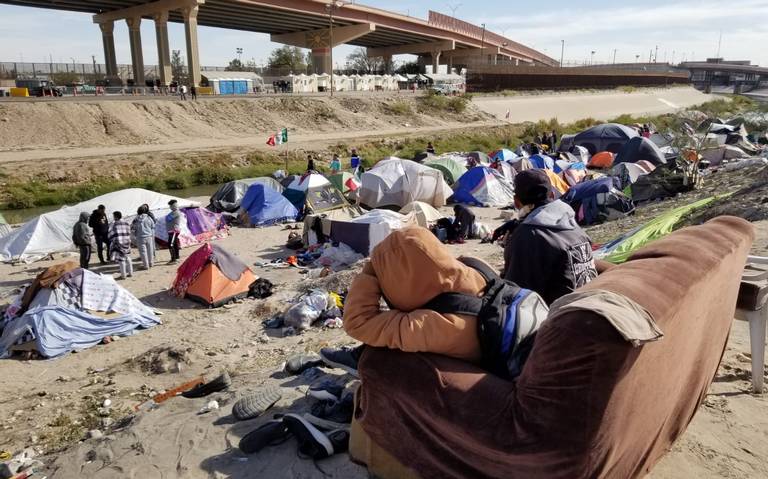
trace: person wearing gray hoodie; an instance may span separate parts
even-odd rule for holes
[[[143,265],[143,269],[148,269],[154,266],[155,227],[155,221],[150,214],[148,206],[142,205],[137,212],[137,216],[132,223],[131,227],[133,236],[139,250],[139,254]]]
[[[552,200],[552,187],[548,176],[541,170],[532,169],[521,172],[515,178],[515,205],[520,209],[522,217],[519,224],[508,234],[504,254],[505,260],[504,279],[514,282],[519,286],[536,292],[549,304],[595,279],[598,273],[592,253],[591,240],[576,222],[574,210],[561,200]]]
[[[92,244],[91,243],[91,232],[88,224],[90,216],[87,212],[81,212],[78,221],[73,227],[72,240],[74,244],[78,247],[80,255],[80,267],[88,270],[90,261]]]

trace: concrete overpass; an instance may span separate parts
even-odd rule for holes
[[[165,86],[171,81],[170,53],[167,22],[184,22],[190,82],[198,86],[200,79],[200,67],[197,30],[198,25],[271,34],[271,41],[311,49],[313,58],[313,65],[317,73],[329,73],[331,68],[331,48],[343,44],[365,47],[371,57],[389,57],[400,54],[413,54],[429,58],[433,66],[440,64],[457,65],[479,60],[493,64],[500,58],[530,65],[558,65],[555,60],[526,46],[461,20],[434,12],[425,20],[339,0],[19,0],[0,0],[4,4],[80,12],[93,14],[93,20],[101,29],[108,77],[118,73],[115,53],[114,22],[125,21],[128,26],[135,85],[145,85],[140,26],[142,21],[149,20],[155,23],[160,79]]]

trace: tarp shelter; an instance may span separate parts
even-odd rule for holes
[[[665,155],[657,145],[649,139],[641,137],[635,137],[628,141],[616,156],[614,163],[635,163],[642,160],[647,161],[655,165],[667,164],[667,160]]]
[[[273,225],[279,223],[295,221],[299,213],[295,206],[285,197],[279,192],[261,183],[257,183],[250,186],[243,199],[239,216],[243,225],[252,227]]]
[[[12,230],[10,226],[2,215],[1,213],[0,215],[0,237],[2,237],[10,233]]]
[[[652,172],[655,168],[655,166],[647,162],[644,161],[636,163],[620,163],[614,166],[611,171],[611,176],[614,176],[620,179],[620,187],[622,190],[628,186],[635,183],[639,178]]]
[[[699,152],[703,160],[709,161],[711,166],[716,166],[726,160],[745,158],[749,157],[749,155],[739,148],[731,145],[722,145],[718,147],[704,149]]]
[[[171,293],[179,297],[185,297],[212,307],[219,307],[235,299],[246,297],[251,284],[257,279],[245,263],[237,257],[217,245],[205,244],[189,256],[178,269],[176,277],[171,288]]]
[[[38,260],[50,254],[76,250],[72,242],[72,229],[82,212],[91,213],[101,204],[105,205],[108,216],[115,211],[121,211],[129,223],[140,205],[147,204],[152,212],[158,220],[158,225],[164,223],[163,218],[169,212],[168,203],[171,199],[177,199],[180,208],[198,207],[199,203],[146,190],[134,188],[113,192],[73,206],[66,206],[54,211],[43,214],[29,221],[9,234],[0,238],[0,260],[30,262]]]
[[[558,151],[570,151],[574,145],[575,134],[565,134],[561,136],[560,142],[558,146]]]
[[[571,187],[567,193],[563,196],[562,200],[570,205],[576,213],[576,217],[579,224],[588,225],[620,218],[634,211],[634,205],[631,200],[615,187],[613,177],[604,177],[598,179],[586,181]]]
[[[520,157],[512,151],[508,149],[500,149],[494,151],[489,154],[490,160],[498,160],[508,162],[514,162]]]
[[[504,179],[498,171],[488,167],[478,166],[467,171],[457,182],[454,187],[454,193],[450,200],[456,203],[462,203],[480,206],[503,207],[512,204],[514,200],[514,187]]]
[[[554,159],[547,155],[539,154],[535,154],[528,158],[533,168],[538,169],[554,169]]]
[[[331,175],[327,178],[334,187],[345,195],[356,191],[360,186],[360,181],[352,174],[348,172],[343,172]]]
[[[612,123],[607,123],[594,126],[576,135],[574,139],[574,145],[583,146],[593,155],[598,152],[607,151],[614,153],[618,153],[627,141],[638,136],[637,131],[629,127],[623,125]]]
[[[32,283],[25,288],[0,317],[0,358],[6,357],[14,350],[33,350],[47,358],[57,357],[72,351],[85,349],[100,343],[106,336],[129,336],[137,329],[150,328],[160,323],[153,310],[142,303],[126,289],[117,284],[111,275],[102,275],[79,268],[74,261],[51,266],[40,273]]]
[[[208,85],[213,88],[214,95],[244,95],[253,92],[255,87],[260,91],[263,86],[263,81],[260,75],[253,72],[241,71],[202,71],[203,81],[207,81]]]
[[[417,224],[415,216],[406,216],[393,211],[376,209],[356,218],[347,220],[339,219],[322,219],[324,223],[330,222],[330,238],[333,243],[342,243],[348,245],[356,252],[364,256],[369,256],[371,251],[393,231],[408,226]],[[324,224],[323,229],[328,225]]]
[[[435,223],[445,216],[432,206],[426,203],[415,201],[404,206],[400,211],[401,214],[406,215],[412,215],[415,219],[418,225],[426,228]]]
[[[240,208],[241,202],[249,187],[253,184],[257,183],[265,185],[281,193],[283,192],[283,186],[276,180],[270,177],[262,177],[258,178],[253,178],[237,180],[223,184],[211,197],[208,209],[215,212],[227,212],[234,213]]]
[[[452,185],[467,171],[465,166],[465,160],[461,159],[457,159],[442,157],[441,157],[425,162],[424,165],[438,170],[442,173],[445,180],[449,185]]]
[[[588,150],[582,146],[576,145],[571,148],[571,152],[578,157],[578,159],[586,165],[588,163],[591,156]]]
[[[708,205],[720,197],[710,197],[666,212],[641,226],[604,245],[594,253],[596,258],[602,259],[617,264],[625,262],[635,251],[653,241],[661,238],[672,232],[680,223],[683,217],[695,211]]]
[[[592,168],[607,169],[612,167],[614,162],[614,154],[608,151],[602,151],[592,156],[588,164],[589,167]]]
[[[180,246],[184,248],[227,237],[229,234],[228,226],[224,222],[222,214],[212,212],[204,208],[198,207],[192,207],[190,208],[179,208],[182,214],[181,229],[179,236]],[[168,234],[166,228],[165,214],[162,216],[157,216],[157,222],[155,226],[155,237],[158,243],[167,247]],[[166,214],[171,211],[166,210]]]
[[[296,208],[300,214],[317,213],[344,207],[349,205],[341,192],[335,188],[324,176],[316,173],[308,173],[304,175],[295,177],[289,185],[284,190],[283,194]]]
[[[447,198],[451,196],[452,191],[443,178],[442,172],[433,168],[408,160],[391,157],[378,163],[370,170],[361,175],[361,186],[359,190],[359,198],[361,203],[372,208],[387,207],[385,206],[401,208],[412,201],[423,201],[435,207],[445,206]]]

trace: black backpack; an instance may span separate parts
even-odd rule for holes
[[[537,330],[547,317],[549,310],[545,302],[537,293],[520,287],[512,282],[502,279],[485,263],[476,259],[463,257],[458,260],[479,272],[487,282],[482,298],[459,293],[445,293],[438,295],[423,307],[444,314],[458,314],[475,316],[477,320],[477,331],[482,353],[482,364],[485,369],[498,376],[513,379],[519,375],[532,348]]]

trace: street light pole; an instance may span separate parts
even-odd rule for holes
[[[564,40],[561,40],[561,50],[560,65],[561,69],[563,67],[564,55]]]
[[[333,17],[334,9],[343,7],[347,2],[343,0],[332,0],[327,5],[326,3],[326,8],[329,14],[329,46],[330,68],[330,96],[333,97],[334,85],[333,56]]]
[[[594,64],[594,56],[596,52],[596,51],[593,50],[591,51],[590,66],[593,66]]]
[[[616,57],[617,49],[614,49],[613,52],[613,63],[615,66],[616,61]]]

